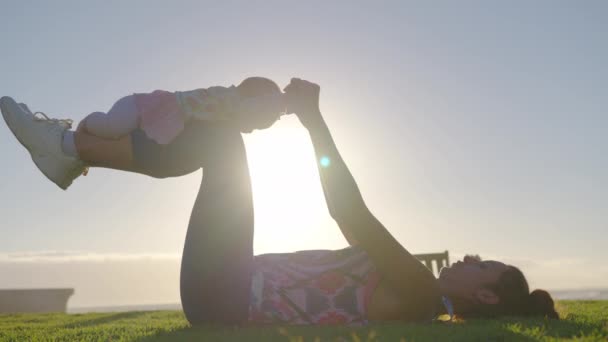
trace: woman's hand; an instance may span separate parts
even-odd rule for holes
[[[295,113],[301,122],[306,127],[311,127],[314,121],[321,117],[320,113],[319,102],[320,86],[311,82],[297,78],[292,78],[290,84],[284,88],[287,106],[287,113]]]

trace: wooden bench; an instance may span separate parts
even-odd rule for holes
[[[449,255],[447,250],[442,253],[418,254],[413,255],[418,259],[438,277],[440,269],[443,267],[450,267],[449,260]]]

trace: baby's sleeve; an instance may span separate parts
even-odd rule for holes
[[[192,91],[178,93],[178,98],[186,119],[191,119],[209,121],[223,120],[227,119],[226,112],[230,106],[226,104],[225,98],[225,87],[212,87],[205,89],[199,89]]]

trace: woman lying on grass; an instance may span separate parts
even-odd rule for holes
[[[441,270],[438,279],[397,241],[368,209],[350,172],[339,154],[319,109],[319,85],[294,78],[284,90],[287,113],[295,113],[309,132],[316,153],[321,181],[329,211],[351,246],[340,250],[313,250],[290,253],[253,255],[253,208],[250,179],[243,140],[238,127],[229,121],[191,121],[180,134],[167,144],[158,144],[138,128],[120,139],[105,139],[80,130],[73,133],[78,160],[88,167],[103,167],[139,173],[157,178],[176,177],[204,168],[202,183],[191,216],[186,236],[181,267],[180,292],[186,318],[193,325],[210,323],[233,324],[364,324],[370,321],[428,321],[442,314],[455,314],[462,317],[516,315],[558,318],[551,296],[543,289],[530,292],[525,278],[518,268],[496,261],[482,261],[469,257]],[[34,120],[34,114],[5,96],[0,103],[5,119],[19,140],[35,156],[44,156],[50,164],[57,156],[45,149],[60,149],[61,137],[53,143],[37,144],[39,126],[45,125],[66,133],[65,120]],[[267,128],[268,113],[252,113],[251,122],[255,122],[255,114],[264,118],[256,128]]]

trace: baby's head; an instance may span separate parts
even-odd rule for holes
[[[284,95],[277,84],[272,80],[262,77],[249,77],[244,80],[236,87],[240,99],[238,109],[235,114],[235,118],[242,132],[250,132],[255,129],[262,129],[270,127],[285,112]]]
[[[245,79],[236,87],[241,97],[248,98],[270,94],[281,93],[279,86],[273,81],[267,78],[261,77],[250,77]]]

